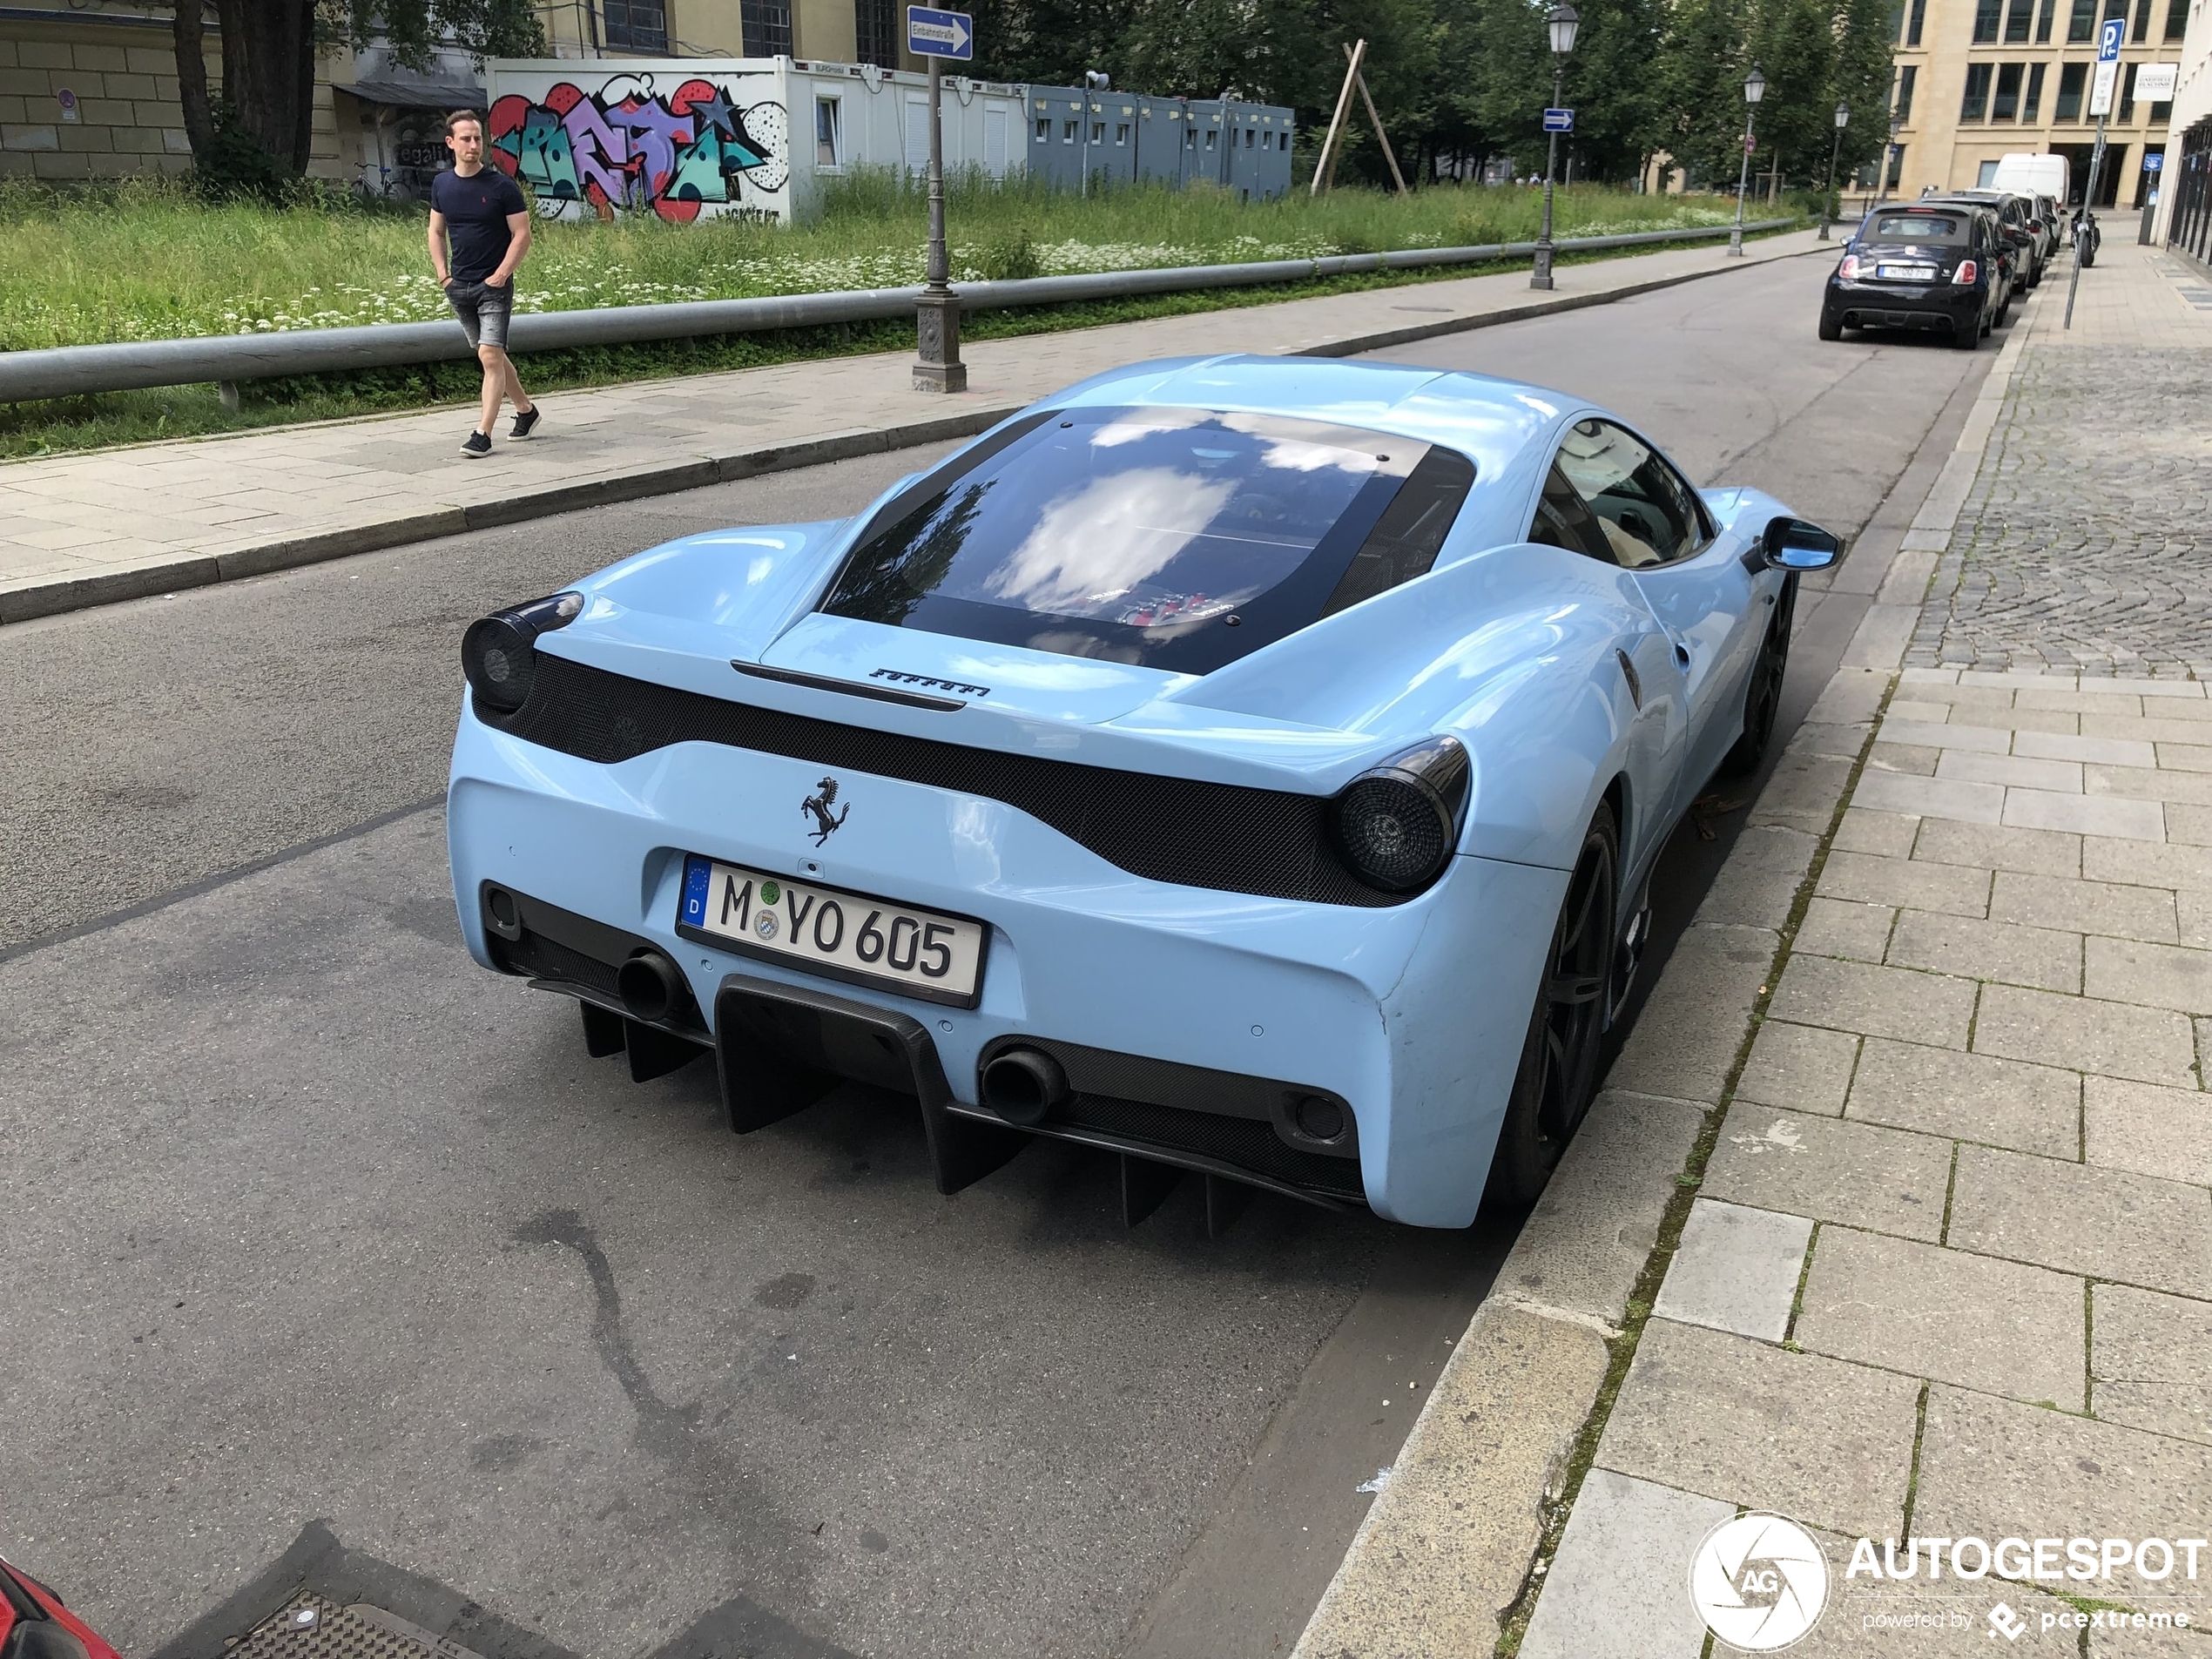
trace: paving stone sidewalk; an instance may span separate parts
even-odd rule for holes
[[[1559,268],[1553,295],[1532,295],[1524,270],[968,345],[970,391],[951,398],[914,392],[908,354],[873,354],[547,395],[541,435],[478,462],[457,453],[471,415],[455,408],[0,465],[0,622],[248,575],[559,510],[974,433],[1052,389],[1130,361],[1225,352],[1332,354],[1604,300],[1816,251],[1812,232],[1755,239],[1737,260],[1710,241]]]
[[[2212,368],[2212,319],[2179,294],[2190,274],[2152,251],[2117,246],[2087,273],[2071,338],[2048,282],[1894,562],[1879,601],[1788,752],[1429,1407],[1299,1649],[1300,1659],[1489,1654],[1514,1605],[1527,1615],[1519,1659],[1688,1659],[1737,1650],[1709,1637],[1688,1591],[1692,1552],[1710,1527],[1745,1510],[1791,1516],[1821,1539],[1831,1576],[1826,1615],[1792,1655],[2006,1654],[2212,1659],[2212,1548],[2161,1576],[2034,1576],[2032,1556],[1988,1577],[1847,1578],[1855,1540],[1960,1539],[2206,1539],[2212,1522],[2212,700],[2190,671],[2204,641],[2205,577],[2142,582],[2141,496],[2114,473],[2070,496],[2054,477],[2122,429],[2125,406],[2176,419],[2192,395],[2168,361]],[[2212,474],[2202,422],[2147,434],[2163,494],[2202,503]],[[2027,575],[2009,608],[1988,597],[2036,544],[2025,503],[2058,517],[2074,533],[2063,572]],[[1540,1527],[1557,1526],[1577,1439],[1602,1427],[1552,1556],[1531,1565]],[[2005,671],[1900,660],[1912,651],[2006,652]],[[2159,519],[2168,559],[2195,557],[2185,510]],[[1633,1339],[1616,1397],[1581,1417]],[[1683,1215],[1674,1171],[1701,1178]],[[1900,600],[1926,590],[1916,632]],[[1671,1255],[1649,1255],[1678,1219]]]

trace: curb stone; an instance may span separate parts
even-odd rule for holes
[[[1534,1612],[1581,1486],[1586,1466],[1650,1308],[1629,1298],[1639,1284],[1657,1285],[1671,1250],[1659,1227],[1720,1126],[1720,1113],[1747,1059],[1757,1011],[1773,983],[1782,934],[1706,921],[1710,894],[1650,996],[1602,1093],[1432,1394],[1293,1653],[1292,1659],[1451,1659],[1518,1649],[1515,1616]],[[2037,312],[2032,303],[2014,324],[1946,462],[1815,709],[1849,722],[1840,727],[1800,726],[1774,777],[1791,768],[1787,800],[1755,802],[1750,821],[1808,830],[1798,903],[1816,876],[1871,736],[1867,722],[1886,700],[1912,634],[1897,631],[1896,611],[1914,616],[1980,466]],[[1752,936],[1772,942],[1753,981],[1759,988],[1723,1041],[1683,1045],[1642,1038],[1662,998],[1710,1014],[1715,979],[1737,979],[1718,964]],[[1609,1103],[1662,1083],[1684,1115],[1676,1133],[1627,1155],[1577,1157],[1595,1128],[1605,1137]],[[1582,1305],[1522,1299],[1521,1263],[1595,1250],[1611,1258]],[[1777,849],[1738,840],[1711,892],[1771,879]],[[1649,1236],[1622,1225],[1615,1251],[1586,1236],[1595,1216],[1626,1204],[1655,1217]],[[1474,1445],[1466,1432],[1509,1399],[1525,1413],[1519,1439]],[[1593,1342],[1607,1355],[1594,1372],[1588,1360]],[[1440,1538],[1436,1522],[1448,1515],[1457,1530]],[[1831,731],[1857,738],[1838,746]]]
[[[0,625],[279,571],[316,563],[590,507],[642,498],[976,435],[1028,405],[1027,400],[920,420],[851,428],[791,442],[701,455],[462,506],[451,506],[307,536],[296,536],[78,577],[37,578],[0,589]],[[1399,326],[1306,345],[1288,354],[1334,358],[1608,303],[1771,262],[1832,251],[1832,244],[1814,246],[1620,286],[1598,292],[1526,300],[1484,313]],[[212,444],[264,434],[242,433],[184,442]]]

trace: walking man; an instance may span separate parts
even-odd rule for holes
[[[508,437],[514,442],[530,438],[541,413],[529,397],[505,349],[512,309],[514,273],[529,252],[532,235],[527,205],[516,185],[502,171],[484,166],[485,134],[482,121],[474,111],[461,111],[446,118],[446,141],[455,165],[434,179],[428,246],[434,269],[483,368],[480,421],[461,448],[464,455],[477,459],[491,453],[490,435],[504,399],[512,401],[516,412]]]

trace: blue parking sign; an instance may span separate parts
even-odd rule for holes
[[[969,14],[913,4],[907,6],[907,50],[917,56],[931,56],[959,61],[972,61],[973,19]]]
[[[2101,24],[2097,61],[2101,63],[2114,62],[2119,58],[2125,30],[2125,19],[2115,17],[2107,19]]]

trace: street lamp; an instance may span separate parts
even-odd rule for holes
[[[1079,196],[1087,198],[1090,168],[1089,159],[1093,111],[1099,107],[1092,104],[1091,94],[1107,89],[1110,86],[1109,76],[1104,71],[1086,71],[1084,75],[1082,117],[1082,176],[1079,187]]]
[[[1827,186],[1824,195],[1818,233],[1818,239],[1828,240],[1830,236],[1831,204],[1835,199],[1835,179],[1841,138],[1849,122],[1848,103],[1839,101],[1834,113],[1835,138],[1832,145]]]
[[[1742,257],[1745,199],[1748,185],[1748,166],[1753,146],[1753,132],[1756,108],[1763,98],[1766,83],[1762,71],[1754,64],[1744,80],[1743,89],[1747,108],[1736,219],[1731,229],[1727,254],[1732,257]]]
[[[1554,182],[1556,172],[1558,133],[1554,131],[1548,133],[1548,154],[1541,226],[1534,256],[1531,281],[1532,289],[1549,290],[1553,288],[1553,260]],[[1551,6],[1547,18],[1551,48],[1554,59],[1554,88],[1552,107],[1560,107],[1563,91],[1563,67],[1575,42],[1579,24],[1579,14],[1573,5],[1562,2]]]

